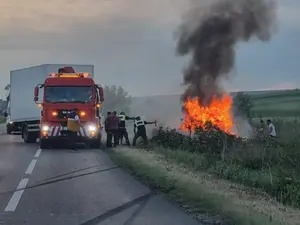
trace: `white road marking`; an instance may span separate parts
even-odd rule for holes
[[[33,156],[36,158],[38,158],[41,153],[42,149],[38,149],[35,155]]]
[[[32,172],[37,162],[37,159],[33,159],[29,165],[25,173],[25,174],[30,175]]]
[[[15,211],[18,205],[20,200],[29,180],[28,178],[23,178],[20,182],[18,186],[9,201],[4,211],[7,212],[11,212]],[[25,173],[27,175],[31,175],[35,166],[37,162],[37,159],[33,159],[29,165]],[[37,149],[37,151],[35,155],[34,154],[34,158],[38,158],[40,156],[42,149]]]
[[[5,212],[9,212],[15,211],[21,198],[25,188],[29,180],[30,179],[25,178],[21,180],[17,188],[17,191],[15,191],[7,205],[5,209]]]
[[[26,187],[29,180],[30,179],[25,178],[21,180],[16,190],[17,190],[17,191],[25,188]]]

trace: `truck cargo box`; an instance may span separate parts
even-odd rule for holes
[[[58,72],[58,69],[64,67],[73,67],[76,72],[89,72],[93,78],[94,76],[94,65],[83,65],[61,64],[44,64],[42,65],[10,71],[10,108],[9,110],[10,120],[16,122],[26,121],[39,120],[41,115],[40,110],[37,106],[33,100],[34,87],[38,84],[42,84],[51,72]],[[43,96],[41,92],[41,96]]]

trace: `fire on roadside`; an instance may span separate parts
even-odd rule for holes
[[[183,106],[184,110],[184,118],[180,128],[182,130],[189,131],[187,130],[193,131],[197,128],[201,127],[201,128],[205,129],[207,122],[209,122],[214,126],[227,133],[232,134],[231,131],[233,123],[231,112],[232,104],[232,98],[229,94],[225,94],[220,99],[214,96],[211,102],[208,106],[201,106],[201,101],[197,98],[190,98],[185,102]]]

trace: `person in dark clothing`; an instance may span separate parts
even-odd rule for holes
[[[115,111],[113,111],[112,116],[113,114],[112,121],[112,127],[113,137],[114,147],[116,147],[119,143],[119,128],[120,120],[117,115],[117,112]]]
[[[107,116],[105,120],[105,130],[107,135],[107,139],[106,144],[108,148],[111,148],[112,146],[112,135],[111,124],[110,120],[111,121],[112,114],[109,110],[107,113]]]
[[[136,117],[135,119],[134,126],[134,131],[135,135],[133,139],[133,146],[137,145],[136,144],[137,139],[140,137],[142,137],[144,141],[145,146],[146,145],[148,144],[148,140],[146,132],[146,128],[145,125],[150,124],[156,124],[156,121],[152,122],[143,121],[140,117]]]
[[[129,147],[130,146],[130,142],[128,137],[128,133],[126,127],[126,120],[132,120],[136,119],[134,117],[130,117],[126,116],[124,112],[121,112],[119,116],[117,117],[120,119],[119,130],[119,139],[118,137],[119,143],[121,143],[122,145],[123,137],[124,137],[126,141],[126,143]]]

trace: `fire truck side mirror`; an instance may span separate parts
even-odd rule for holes
[[[98,91],[99,89],[99,94],[100,102],[103,102],[104,100],[104,91],[103,87],[102,87],[99,85],[97,85]]]
[[[37,102],[38,100],[39,92],[39,88],[37,85],[34,89],[34,101]]]

